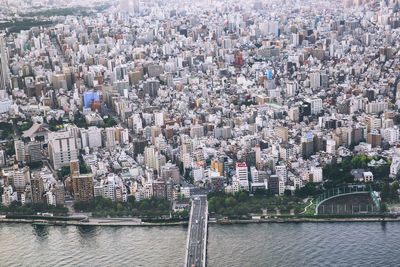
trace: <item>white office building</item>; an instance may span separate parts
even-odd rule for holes
[[[76,143],[70,132],[64,131],[62,132],[50,132],[48,135],[49,142],[48,145],[50,160],[53,165],[54,169],[58,169],[64,166],[69,166],[71,160],[78,160],[78,150],[76,146]]]

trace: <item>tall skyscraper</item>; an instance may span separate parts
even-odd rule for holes
[[[4,34],[0,34],[0,90],[5,90],[9,88],[9,71],[8,67],[7,48],[5,42]]]

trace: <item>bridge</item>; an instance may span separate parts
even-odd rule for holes
[[[369,194],[372,199],[374,204],[374,208],[370,211],[376,211],[374,212],[380,211],[380,201],[370,185],[367,186],[363,185],[348,185],[350,186],[345,186],[337,188],[334,188],[327,191],[318,196],[316,200],[316,206],[315,213],[318,214],[318,209],[320,205],[327,201],[337,197],[354,195],[363,194]]]
[[[208,204],[206,196],[194,196],[192,199],[192,204],[190,214],[190,219],[188,229],[187,239],[186,244],[185,267],[206,267],[207,236],[208,218]]]

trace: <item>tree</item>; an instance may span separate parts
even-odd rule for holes
[[[300,198],[304,198],[308,196],[313,196],[321,193],[321,190],[317,189],[314,183],[310,182],[303,187],[295,190],[295,196]]]
[[[63,166],[57,173],[58,178],[61,179],[66,176],[70,174],[70,167],[68,166]]]
[[[43,163],[42,161],[36,161],[38,162],[33,162],[27,163],[25,164],[31,168],[29,169],[37,169],[42,167]]]
[[[284,196],[291,196],[292,194],[291,190],[287,189],[285,189],[284,194]]]
[[[233,197],[229,197],[225,199],[225,206],[230,207],[234,207],[237,203],[237,202]]]
[[[127,202],[133,205],[135,201],[135,196],[131,195],[129,195],[127,199]]]
[[[181,212],[180,213],[181,218],[185,218],[183,219],[189,218],[189,210],[186,209]]]
[[[109,118],[104,119],[104,122],[102,126],[104,128],[113,127],[113,126],[117,125],[117,123],[115,119],[111,117],[107,117]]]
[[[216,202],[214,197],[213,196],[210,200],[209,198],[208,205],[210,212],[214,212],[218,211],[216,209]]]
[[[118,203],[117,205],[117,209],[118,211],[122,211],[123,209],[123,207],[121,203]]]
[[[399,183],[397,182],[393,182],[390,187],[389,195],[391,200],[397,202],[399,200],[398,191],[399,187]]]
[[[386,201],[389,200],[390,196],[390,187],[388,182],[385,182],[382,188],[381,192],[381,196],[382,200]]]
[[[86,174],[91,172],[91,169],[86,166],[86,164],[82,163],[84,164],[80,164],[79,167],[79,172],[82,174]]]
[[[387,211],[387,207],[386,203],[382,203],[381,206],[381,212],[386,212]]]
[[[237,197],[240,202],[243,202],[247,200],[249,196],[249,192],[247,191],[240,191],[237,193]]]
[[[258,198],[259,198],[263,197],[267,195],[267,190],[264,188],[257,188],[254,192],[254,196]]]

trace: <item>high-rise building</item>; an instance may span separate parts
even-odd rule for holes
[[[116,146],[116,129],[114,128],[106,128],[106,147],[111,150],[115,148]]]
[[[163,181],[167,181],[170,179],[172,179],[173,183],[176,184],[180,184],[180,176],[179,169],[176,165],[169,163],[168,163],[161,167],[161,177]]]
[[[288,177],[287,169],[285,165],[280,165],[275,167],[276,175],[285,182],[287,181],[287,175]]]
[[[146,146],[147,146],[148,143],[147,140],[143,139],[136,139],[132,141],[134,149],[134,157],[136,158],[139,154],[143,154]]]
[[[313,140],[314,142],[313,134],[311,133],[309,133],[307,134],[301,138],[301,148],[302,156],[305,158],[307,158],[314,154],[314,145]]]
[[[316,115],[320,113],[323,107],[322,104],[322,99],[318,98],[315,97],[310,100],[311,106],[311,113],[312,115]]]
[[[280,195],[280,196],[284,194],[284,189],[285,189],[284,185],[284,181],[277,175],[271,175],[269,179],[268,180],[268,189],[271,190],[272,193],[276,195]]]
[[[17,201],[18,199],[17,192],[15,192],[14,193],[13,188],[10,184],[9,186],[4,186],[4,190],[2,196],[1,195],[2,205],[7,206],[9,206],[13,201]]]
[[[4,167],[6,163],[6,154],[4,150],[0,150],[0,167]]]
[[[313,180],[311,180],[315,183],[318,183],[323,181],[323,172],[322,167],[318,167],[312,166],[310,169],[310,173],[312,173]]]
[[[69,132],[66,131],[62,132],[53,132],[49,133],[48,138],[49,140],[48,147],[50,159],[53,165],[54,169],[58,169],[64,166],[69,166],[70,162],[78,158],[78,150],[76,146],[76,142]]]
[[[249,190],[248,173],[247,163],[236,163],[236,175],[235,173],[236,179],[239,183],[240,189],[243,190]]]
[[[153,196],[156,198],[165,198],[167,197],[166,193],[166,185],[165,181],[154,180],[152,184],[153,192]]]
[[[43,192],[44,194],[44,186],[43,179],[40,177],[36,175],[35,174],[31,180],[31,198],[33,203],[43,203],[44,201]]]
[[[116,127],[116,140],[121,146],[129,143],[129,133],[128,129],[121,127]]]
[[[55,186],[54,190],[55,200],[56,198],[56,203],[57,205],[61,205],[65,204],[65,191],[64,184],[60,181],[58,181]]]
[[[162,134],[161,128],[156,126],[152,126],[151,129],[151,140],[152,144],[155,144],[155,138],[157,137],[161,134]]]
[[[40,142],[31,142],[26,145],[26,153],[28,156],[28,161],[31,162],[37,162],[42,160],[41,147],[41,146]]]
[[[224,190],[224,186],[225,178],[222,176],[218,176],[216,177],[212,177],[210,178],[211,184],[211,190],[214,191],[222,191]]]
[[[276,137],[282,139],[284,141],[288,141],[288,129],[285,127],[279,126],[274,129],[275,131],[275,133]]]
[[[378,133],[380,132],[375,131],[374,132],[368,133],[367,138],[367,143],[370,144],[371,144],[372,148],[378,147],[381,146],[382,138],[381,134]]]
[[[91,148],[97,148],[102,146],[102,140],[101,133],[101,129],[95,126],[92,126],[87,129],[81,129],[82,148],[88,147]]]
[[[310,74],[310,86],[312,89],[316,89],[320,87],[321,85],[321,74],[319,72],[315,72]]]
[[[79,173],[79,160],[77,159],[73,160],[71,160],[70,163],[70,172],[72,176],[74,176],[79,175],[80,171]]]
[[[14,143],[15,152],[16,160],[19,162],[21,162],[25,160],[25,146],[23,141],[21,140],[15,140]]]
[[[5,42],[5,38],[4,34],[1,34],[0,37],[0,90],[7,90],[9,87],[9,74],[8,63],[7,48]]]
[[[94,196],[93,178],[92,174],[82,174],[80,175],[76,175],[72,177],[73,190],[74,194],[74,200],[77,201],[84,201],[86,202],[92,200]]]
[[[155,169],[156,167],[156,161],[155,150],[154,146],[148,146],[147,148],[146,146],[144,153],[145,163],[147,167]]]
[[[365,118],[365,122],[367,126],[367,130],[368,132],[381,129],[382,124],[382,119],[375,116],[368,116]]]
[[[25,188],[25,187],[30,181],[30,171],[29,167],[20,168],[19,169],[17,165],[15,165],[16,168],[14,169],[12,177],[13,186],[14,186],[16,191],[20,193],[24,192]]]
[[[100,147],[102,146],[101,139],[101,130],[98,128],[94,126],[91,127],[90,126],[88,130],[89,148]]]
[[[156,112],[154,115],[155,125],[158,127],[162,127],[164,124],[164,114],[161,112]]]

